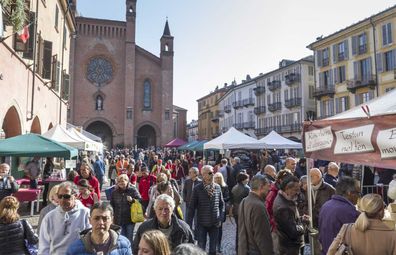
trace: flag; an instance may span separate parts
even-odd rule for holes
[[[29,31],[29,25],[25,25],[27,26],[24,26],[22,30],[18,32],[19,39],[24,43],[26,43],[30,36]]]
[[[3,28],[3,24],[2,9],[2,5],[0,2],[0,38],[4,37],[3,36],[3,31],[4,33]]]

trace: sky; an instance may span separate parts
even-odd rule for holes
[[[297,60],[314,53],[305,47],[315,41],[317,37],[331,34],[394,5],[395,2],[387,0],[334,0],[330,1],[310,0],[204,0],[197,1],[188,0],[138,0],[136,14],[136,41],[138,45],[158,56],[160,52],[160,40],[167,17],[171,33],[174,38],[174,105],[187,109],[187,122],[198,118],[198,105],[196,100],[212,92],[217,86],[222,87],[226,83],[230,84],[234,79],[239,83],[249,74],[252,78],[262,73],[266,73],[278,68],[279,62],[283,59]],[[77,8],[80,16],[116,20],[125,20],[125,0],[77,0]]]

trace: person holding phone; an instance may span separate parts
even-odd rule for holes
[[[19,186],[15,180],[13,176],[9,175],[10,170],[10,166],[6,163],[2,163],[1,165],[0,163],[0,202],[4,197],[9,196],[17,192],[19,188]]]

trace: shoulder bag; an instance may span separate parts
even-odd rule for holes
[[[353,255],[352,249],[350,245],[351,237],[351,230],[352,224],[344,224],[341,230],[342,231],[342,239],[335,253],[335,255]]]

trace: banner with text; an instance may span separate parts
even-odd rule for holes
[[[396,169],[396,114],[376,116],[369,118],[344,119],[322,120],[304,123],[303,138],[305,156],[310,158],[371,166]]]

